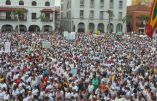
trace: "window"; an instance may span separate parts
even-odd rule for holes
[[[80,18],[84,18],[84,10],[80,10]]]
[[[67,9],[71,8],[71,1],[68,1],[67,4]]]
[[[110,0],[110,9],[113,9],[113,0]]]
[[[11,1],[10,0],[6,0],[6,5],[11,5]]]
[[[19,3],[19,5],[24,5],[24,1],[22,0],[20,0]]]
[[[90,8],[94,8],[94,0],[90,0]]]
[[[6,11],[6,18],[7,20],[11,20],[11,11]]]
[[[63,4],[61,4],[61,11],[63,11]]]
[[[123,7],[123,1],[120,0],[119,3],[119,9],[122,9]]]
[[[104,0],[100,0],[100,8],[104,8]]]
[[[32,1],[32,6],[37,6],[37,5],[36,1]]]
[[[80,0],[80,8],[83,8],[84,6],[84,0]]]
[[[67,18],[71,18],[71,12],[69,10],[67,13]]]
[[[104,12],[102,11],[100,11],[100,19],[104,19]]]
[[[94,18],[94,11],[92,9],[90,12],[90,18]]]
[[[63,12],[61,12],[61,18],[63,18]]]
[[[36,19],[36,13],[32,13],[32,19]]]
[[[122,20],[122,12],[119,12],[118,19],[121,20]]]
[[[45,6],[50,6],[50,2],[45,2]]]

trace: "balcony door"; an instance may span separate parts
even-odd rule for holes
[[[8,11],[6,13],[6,20],[11,20],[11,13],[12,12]]]

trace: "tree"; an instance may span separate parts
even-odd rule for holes
[[[142,15],[141,17],[140,15],[140,20],[145,24],[143,25],[147,25],[149,19],[149,15]]]
[[[127,29],[128,31],[128,26],[130,30],[131,28],[131,16],[130,15],[126,15],[122,20],[123,23],[126,23]]]
[[[14,10],[16,11],[12,12],[15,13],[13,14],[17,16],[18,24],[18,33],[20,33],[19,21],[21,20],[18,18],[26,12],[26,10],[22,8],[18,8]]]
[[[49,18],[42,14],[41,13],[40,17],[37,18],[37,20],[40,19],[43,21],[48,21],[49,19]]]
[[[109,20],[109,25],[108,23],[109,28],[108,31],[111,32],[111,27],[110,29],[111,25],[110,27],[110,21],[113,19],[114,15],[114,14],[112,10],[106,10],[108,11],[104,11],[108,14]]]
[[[16,10],[15,8],[14,14],[16,15],[20,15],[25,13],[27,11],[23,8],[17,8]]]

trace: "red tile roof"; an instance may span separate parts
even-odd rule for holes
[[[51,9],[42,9],[41,12],[53,12],[53,10]]]
[[[11,7],[0,7],[0,11],[13,11],[19,8]],[[28,10],[24,8],[20,8],[23,9],[26,11]]]

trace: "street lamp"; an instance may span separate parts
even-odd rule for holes
[[[20,34],[20,29],[19,18],[19,14],[17,14],[18,26],[18,34]]]

